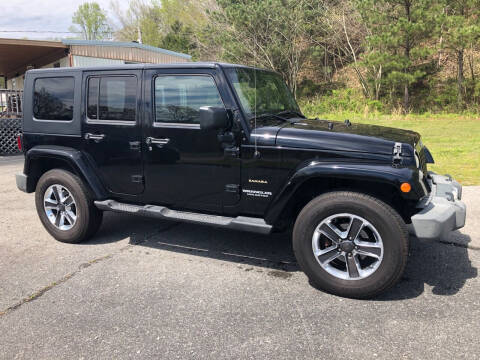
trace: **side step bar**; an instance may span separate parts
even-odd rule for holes
[[[210,225],[219,227],[265,234],[269,234],[272,230],[272,226],[267,224],[264,220],[265,219],[239,216],[234,218],[229,217],[178,211],[161,206],[151,205],[135,205],[122,203],[112,200],[106,200],[102,201],[95,201],[95,206],[101,210],[135,214],[161,219],[172,220],[200,224]]]

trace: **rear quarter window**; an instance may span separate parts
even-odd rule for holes
[[[69,121],[73,120],[74,91],[74,77],[51,77],[49,78],[36,78],[34,85],[33,108],[33,115],[36,120],[48,120]]]

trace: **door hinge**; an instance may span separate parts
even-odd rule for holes
[[[240,185],[238,184],[226,184],[225,187],[225,191],[227,192],[239,194],[240,192]]]
[[[144,177],[141,175],[132,175],[131,177],[131,181],[134,183],[143,183]]]

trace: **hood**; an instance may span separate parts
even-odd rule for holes
[[[278,145],[286,147],[317,149],[324,149],[332,151],[351,151],[384,154],[392,154],[395,143],[402,143],[402,156],[413,156],[415,147],[420,140],[420,135],[413,131],[373,125],[359,124],[352,123],[348,125],[342,122],[322,120],[312,120],[302,119],[301,121],[293,123],[282,123],[275,127],[271,125],[256,129],[254,135],[259,143],[266,145]]]

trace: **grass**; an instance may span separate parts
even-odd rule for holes
[[[370,113],[363,114],[347,112],[341,112],[322,114],[314,113],[315,111],[307,106],[304,110],[307,117],[317,117],[330,120],[341,120],[348,119],[353,122],[379,125],[413,130],[421,134],[423,143],[430,149],[436,164],[429,164],[429,169],[441,174],[450,174],[458,181],[464,185],[480,185],[480,115],[439,114],[407,115],[390,115]]]

